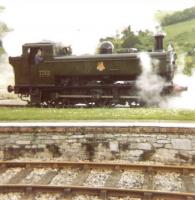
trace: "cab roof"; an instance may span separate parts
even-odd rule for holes
[[[27,47],[34,47],[47,46],[52,46],[56,44],[52,42],[40,42],[38,43],[26,43],[22,46]]]

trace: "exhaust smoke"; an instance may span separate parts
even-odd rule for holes
[[[8,56],[5,54],[4,54],[0,56],[0,99],[14,98],[15,97],[14,95],[7,92],[7,86],[10,85],[14,85],[14,77],[13,70],[11,66],[10,64],[9,66],[8,60]]]
[[[162,90],[165,85],[165,80],[158,75],[157,74],[158,67],[159,65],[159,61],[156,59],[151,59],[151,58],[148,53],[144,52],[139,54],[140,63],[142,71],[141,75],[139,76],[137,81],[136,82],[136,86],[138,89],[138,94],[145,103],[149,106],[159,106],[159,103],[162,102],[162,98],[161,93]]]
[[[180,85],[184,86],[188,88],[187,91],[182,92],[179,94],[169,98],[168,100],[167,98],[167,103],[166,107],[168,108],[185,109],[195,109],[195,70],[193,71],[191,76],[190,77],[185,75],[182,73],[184,68],[185,62],[185,54],[182,54],[178,56],[179,60],[179,64],[178,68],[177,73],[174,78],[173,82],[179,85]]]
[[[140,53],[139,57],[140,59],[140,64],[142,68],[142,72],[138,79],[136,83],[136,85],[139,91],[138,96],[139,94],[142,99],[142,100],[146,102],[148,106],[157,106],[162,108],[175,109],[195,109],[195,69],[193,72],[191,77],[187,76],[183,74],[183,70],[185,62],[185,54],[178,55],[179,64],[177,72],[173,80],[174,85],[176,86],[178,85],[182,87],[186,87],[189,88],[185,91],[176,92],[169,96],[164,97],[160,95],[163,88],[166,84],[165,80],[158,75],[157,76],[156,70],[158,70],[158,60],[151,59],[151,58],[148,53]],[[155,70],[152,69],[157,69]]]

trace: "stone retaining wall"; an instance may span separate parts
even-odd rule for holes
[[[157,161],[169,163],[179,162],[184,163],[182,162],[195,163],[195,128],[159,127],[139,127],[135,126],[127,127],[101,127],[97,126],[95,127],[0,127],[0,160],[8,160],[22,157],[47,159],[52,158],[61,158],[64,160],[88,160],[92,161],[107,160],[143,161]]]

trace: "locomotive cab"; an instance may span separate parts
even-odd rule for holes
[[[8,86],[8,91],[10,92],[14,90],[16,94],[22,94],[29,93],[29,89],[37,80],[38,75],[37,72],[40,64],[36,64],[35,61],[35,57],[39,49],[40,51],[41,49],[43,60],[42,58],[42,63],[46,61],[47,60],[52,60],[53,58],[53,43],[27,43],[22,46],[22,54],[21,56],[13,57],[9,57],[9,63],[13,66],[15,77],[15,85],[14,87],[10,86]]]
[[[28,61],[28,62],[30,65],[35,64],[34,61],[35,56],[38,50],[41,49],[43,58],[47,60],[49,60],[53,58],[53,44],[51,43],[31,43],[33,44],[28,43],[30,44],[24,44],[23,46],[22,53],[22,57],[26,58]]]

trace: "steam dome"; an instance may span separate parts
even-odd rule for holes
[[[113,53],[114,47],[114,45],[109,41],[106,41],[102,42],[99,46],[99,53],[102,54],[109,54]]]

